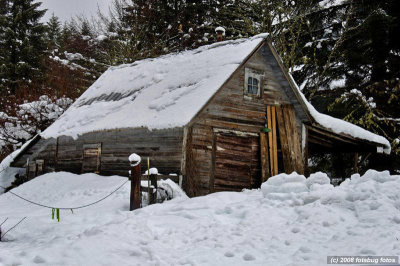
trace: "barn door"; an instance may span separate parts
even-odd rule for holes
[[[260,174],[259,151],[259,141],[257,136],[250,136],[225,133],[214,133],[214,156],[213,191],[240,191],[244,188],[251,188],[259,186],[260,182],[259,176]]]
[[[100,171],[100,167],[101,149],[101,145],[100,143],[98,144],[85,144],[83,148],[83,154],[82,169],[82,173],[99,173]]]

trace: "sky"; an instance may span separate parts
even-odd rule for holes
[[[58,17],[59,17],[61,21],[68,21],[71,17],[83,14],[89,17],[96,14],[97,10],[97,5],[105,14],[108,10],[108,6],[112,3],[112,0],[36,0],[42,3],[42,8],[49,9],[43,18],[43,21],[47,21],[51,16],[52,12]]]

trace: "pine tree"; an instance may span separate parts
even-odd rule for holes
[[[40,21],[41,17],[45,14],[46,10],[39,10],[41,3],[33,0],[4,0],[6,3],[2,5],[7,7],[8,11],[5,15],[2,15],[3,24],[0,35],[4,36],[1,49],[3,56],[1,63],[0,78],[0,85],[3,89],[8,88],[13,96],[17,88],[23,87],[35,80],[40,79],[42,66],[40,65],[41,57],[46,51],[45,35],[46,27]]]
[[[48,50],[50,50],[58,48],[60,44],[61,32],[61,22],[60,22],[58,17],[54,15],[54,12],[51,17],[47,23],[47,36],[48,46]]]
[[[381,159],[377,156],[371,158],[369,167],[381,169],[400,169],[400,147],[398,141],[400,134],[400,124],[399,120],[400,108],[400,83],[399,79],[400,71],[400,47],[399,43],[400,23],[399,1],[381,1],[371,0],[353,3],[354,7],[354,12],[349,20],[344,40],[340,48],[343,56],[342,61],[345,84],[338,90],[342,93],[330,107],[330,111],[343,117],[347,120],[388,138],[392,145],[392,154],[390,158]]]

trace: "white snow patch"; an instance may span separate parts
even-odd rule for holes
[[[218,33],[218,32],[222,32],[223,35],[225,35],[225,31],[226,31],[224,27],[219,26],[215,28],[215,32]]]
[[[324,173],[314,174],[308,179],[296,174],[275,176],[264,183],[261,190],[246,190],[242,192],[222,192],[190,199],[184,196],[129,212],[129,183],[103,201],[91,207],[73,211],[61,210],[61,223],[51,219],[51,210],[34,206],[20,200],[9,193],[0,195],[0,218],[10,217],[2,228],[6,230],[22,217],[27,216],[26,220],[5,237],[6,242],[0,242],[0,265],[31,265],[38,262],[47,265],[186,265],[284,265],[326,265],[326,255],[347,253],[352,255],[383,254],[396,256],[400,251],[398,240],[400,236],[400,196],[400,177],[371,170],[362,176],[354,175],[337,187],[330,186]],[[106,195],[121,184],[127,178],[115,176],[107,177],[91,174],[77,175],[61,172],[40,176],[12,191],[37,202],[62,207],[70,207],[90,203]]]
[[[134,153],[133,153],[128,157],[130,158],[128,158],[131,163],[133,163],[134,161],[135,165],[136,165],[140,163],[141,162],[141,158],[138,154]]]
[[[151,168],[148,170],[146,170],[144,174],[147,175],[158,175],[158,169],[156,168]]]

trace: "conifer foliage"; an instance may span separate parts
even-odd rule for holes
[[[46,27],[40,20],[47,10],[40,10],[41,3],[33,0],[3,0],[0,8],[1,10],[0,34],[1,38],[0,45],[1,56],[0,60],[0,89],[3,91],[8,89],[11,95],[15,95],[17,87],[23,87],[37,80],[41,79],[43,72],[43,67],[41,64],[41,57],[46,49],[46,45],[44,37]]]

